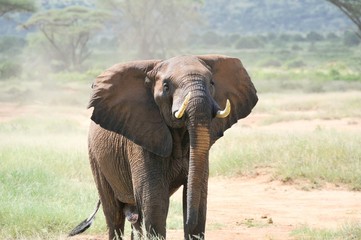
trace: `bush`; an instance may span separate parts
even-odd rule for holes
[[[271,59],[266,61],[262,63],[261,62],[261,67],[280,67],[282,66],[281,62],[278,62],[280,61],[273,59]]]
[[[9,36],[3,36],[1,37],[0,38],[0,51],[1,55],[5,55],[12,56],[20,54],[23,48],[25,47],[26,43],[25,39],[17,37]]]
[[[244,37],[240,39],[239,40],[234,47],[237,49],[252,49],[263,48],[264,46],[263,42],[258,38],[256,37]]]
[[[217,45],[221,40],[221,36],[215,32],[211,31],[207,31],[207,32],[203,34],[202,39],[202,43],[206,45]]]
[[[292,45],[292,50],[295,51],[302,51],[303,49],[303,48],[296,44]]]
[[[236,33],[234,34],[232,34],[228,36],[228,40],[230,44],[232,44],[238,41],[239,41],[240,37],[241,38],[240,34]]]
[[[344,37],[343,41],[344,45],[350,47],[359,45],[361,41],[360,39],[355,33],[351,32],[346,32],[344,36]]]
[[[296,60],[292,61],[287,64],[287,68],[292,69],[297,68],[301,68],[307,66],[305,62],[301,60]]]
[[[305,40],[305,38],[300,34],[296,34],[294,35],[293,35],[292,39],[294,40],[292,41],[300,42],[304,42]]]
[[[324,37],[320,34],[316,32],[312,31],[308,33],[306,37],[308,41],[314,42],[319,41],[325,40],[324,39]]]
[[[9,61],[2,61],[4,62],[0,62],[0,79],[7,79],[12,77],[16,77],[20,75],[22,71],[22,67],[21,64]]]
[[[289,34],[283,33],[285,34],[281,34],[279,37],[280,40],[285,42],[289,42],[292,38],[293,37]]]
[[[337,34],[333,33],[329,33],[328,35],[327,33],[326,39],[330,41],[336,41],[340,38],[339,37]]]
[[[329,75],[332,80],[340,80],[341,75],[339,71],[335,69],[331,69],[329,72]]]

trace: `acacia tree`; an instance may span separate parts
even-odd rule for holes
[[[119,35],[119,41],[127,49],[131,51],[139,58],[146,58],[163,57],[172,50],[180,47],[185,41],[193,26],[199,22],[198,6],[200,6],[200,1],[184,0],[103,0],[98,2],[107,8],[112,10]]]
[[[105,21],[109,16],[103,11],[94,10],[86,7],[76,6],[71,6],[61,9],[54,9],[43,11],[33,15],[23,26],[27,28],[34,28],[38,29],[47,44],[43,48],[47,50],[51,58],[61,62],[62,64],[62,69],[71,70],[79,70],[82,66],[83,62],[90,56],[91,52],[88,47],[89,42],[92,36],[97,33],[98,30],[102,28]]]
[[[356,34],[361,40],[361,0],[326,0],[329,2],[335,5],[357,26],[358,30]]]
[[[35,4],[33,0],[0,0],[0,17],[1,17],[8,13],[21,12],[34,12],[36,9]]]

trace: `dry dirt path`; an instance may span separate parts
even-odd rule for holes
[[[322,189],[310,190],[309,191],[301,190],[301,185],[289,185],[276,180],[272,181],[270,176],[261,174],[253,177],[223,178],[210,178],[209,187],[206,239],[217,240],[221,239],[226,240],[236,239],[259,240],[285,240],[294,239],[291,235],[292,231],[305,225],[312,228],[324,228],[331,229],[340,227],[344,224],[361,221],[361,192],[353,192],[341,187],[331,186],[327,186]],[[183,235],[183,230],[168,230],[167,235],[167,239],[175,240],[182,239]],[[76,240],[101,240],[106,239],[106,236],[97,236],[81,235],[72,239]],[[173,197],[181,202],[181,191],[178,191]]]
[[[269,175],[261,175],[252,178],[246,177],[228,179],[224,178],[211,178],[209,184],[207,228],[206,235],[207,239],[245,239],[249,240],[270,239],[292,239],[291,232],[305,224],[310,227],[321,228],[336,228],[350,222],[361,221],[361,192],[353,192],[335,187],[326,187],[326,189],[306,191],[298,189],[296,185],[287,185],[277,181],[270,181]],[[182,232],[174,231],[170,231],[168,235],[169,239],[181,239]]]

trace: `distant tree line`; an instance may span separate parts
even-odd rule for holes
[[[351,47],[359,45],[361,41],[354,32],[347,31],[342,34],[337,34],[332,32],[324,34],[313,31],[306,33],[281,33],[277,34],[275,33],[261,34],[251,35],[229,34],[221,34],[214,31],[208,31],[202,34],[194,35],[192,38],[199,39],[196,43],[192,43],[198,46],[225,46],[232,47],[236,49],[258,49],[263,48],[267,45],[270,45],[284,47],[286,43],[297,44],[297,43],[304,44],[306,43],[313,44],[320,42],[337,42],[341,43],[346,47]]]
[[[258,16],[257,5],[262,4],[270,8],[280,2],[262,0],[250,1],[243,5],[234,0],[217,0],[213,1],[189,0],[95,0],[93,4],[85,3],[81,0],[74,0],[76,5],[59,4],[55,6],[37,6],[35,0],[0,0],[0,17],[11,17],[13,13],[24,12],[33,12],[30,18],[20,25],[29,31],[27,41],[12,41],[10,36],[0,41],[0,51],[7,53],[0,57],[0,75],[6,69],[17,69],[17,65],[1,67],[1,62],[3,57],[12,56],[11,51],[17,51],[12,48],[1,50],[2,45],[27,46],[37,52],[32,55],[28,53],[28,58],[44,57],[53,70],[84,70],[84,64],[92,54],[90,44],[97,42],[115,49],[119,46],[134,58],[148,58],[163,57],[185,46],[196,46],[203,45],[210,46],[222,43],[238,49],[263,47],[269,41],[307,41],[314,42],[321,41],[325,38],[342,38],[336,34],[326,36],[314,31],[309,31],[306,35],[298,34],[272,34],[271,30],[269,34],[257,34],[257,36],[240,36],[239,29],[235,28],[234,32],[218,32],[218,26],[221,21],[216,18],[229,19],[233,15],[232,26],[237,26],[242,19],[237,15],[247,4],[249,13]],[[361,38],[361,0],[327,0],[341,10],[358,28],[357,35],[360,39],[356,39],[353,34],[348,33],[342,37],[345,45],[350,46],[359,44]],[[219,8],[211,7],[210,4],[225,7]],[[214,28],[209,28],[208,23],[214,24]],[[207,14],[202,15],[201,11],[207,10]],[[260,24],[265,23],[261,21],[254,24]],[[273,13],[277,15],[278,8]],[[229,11],[229,17],[224,15]],[[287,1],[281,2],[288,5]],[[220,14],[215,14],[218,10]]]

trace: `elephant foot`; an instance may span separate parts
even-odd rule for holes
[[[127,204],[126,204],[123,210],[123,212],[126,218],[129,222],[133,224],[137,222],[138,220],[139,215],[137,210],[136,206],[131,205]]]

